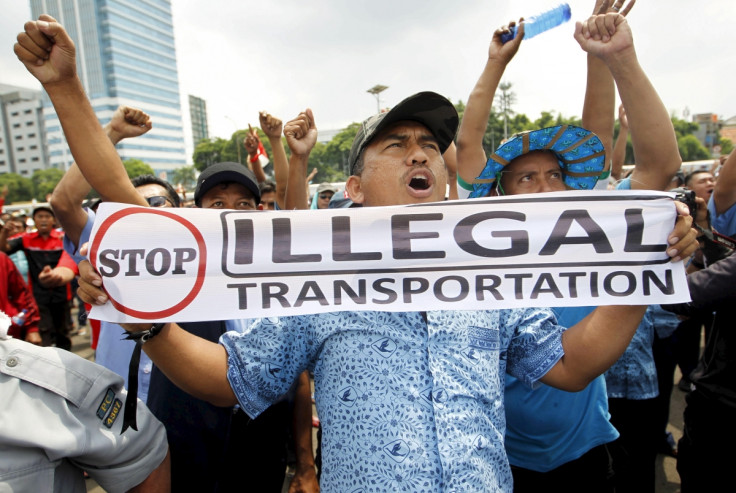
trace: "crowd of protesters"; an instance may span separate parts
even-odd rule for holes
[[[104,128],[100,125],[75,72],[75,47],[63,27],[48,15],[27,23],[15,46],[16,56],[43,86],[58,115],[75,162],[54,190],[49,206],[33,209],[34,231],[19,229],[12,217],[4,217],[0,246],[6,253],[24,252],[28,264],[27,282],[6,254],[1,268],[8,272],[0,317],[0,422],[13,424],[0,429],[0,482],[20,491],[84,491],[83,473],[91,475],[109,491],[281,491],[290,454],[295,468],[289,492],[416,491],[536,491],[543,488],[579,492],[654,492],[656,453],[676,456],[683,492],[716,491],[725,483],[735,452],[717,445],[735,440],[736,376],[733,332],[730,327],[735,269],[728,237],[736,236],[736,153],[720,161],[718,167],[681,176],[679,151],[668,112],[638,61],[628,21],[634,2],[595,0],[590,18],[577,24],[574,37],[588,58],[582,126],[562,125],[512,135],[488,157],[482,143],[497,88],[505,69],[523,44],[524,24],[511,22],[493,33],[484,67],[460,119],[451,101],[433,92],[419,92],[361,123],[349,155],[350,176],[342,187],[323,182],[311,188],[307,162],[318,137],[315,113],[307,108],[288,123],[264,111],[258,121],[273,150],[269,157],[252,127],[242,143],[248,154],[247,164],[223,162],[208,166],[197,179],[193,207],[253,211],[374,207],[571,190],[678,190],[690,207],[676,201],[677,217],[666,250],[672,262],[686,262],[692,303],[667,306],[608,306],[400,312],[363,311],[237,320],[142,324],[102,322],[95,331],[96,366],[68,354],[71,282],[78,281],[78,295],[88,306],[109,303],[102,281],[84,255],[96,216],[94,205],[83,200],[93,188],[104,201],[151,207],[181,207],[183,199],[169,183],[152,175],[129,180],[114,145],[147,133],[154,123],[145,111],[121,105]],[[683,437],[677,444],[666,428],[676,365],[684,376],[677,386],[688,394]],[[631,138],[636,162],[630,174],[621,178],[625,139]],[[320,422],[316,457],[312,452],[312,386]],[[387,355],[358,348],[389,340],[402,350]],[[260,378],[264,361],[279,367],[279,379]],[[475,362],[454,356],[471,344]],[[44,426],[20,439],[38,416]],[[508,43],[501,40],[515,26],[519,34]],[[705,327],[705,348],[700,356],[701,327]],[[621,131],[614,144],[615,114]],[[429,388],[425,403],[416,396]]]

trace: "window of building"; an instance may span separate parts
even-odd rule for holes
[[[20,126],[20,123],[14,123],[13,126],[13,128],[20,128],[21,124]]]
[[[24,112],[24,114],[31,114],[32,112],[32,110],[30,109],[26,109]]]
[[[21,135],[16,135],[15,138],[15,140],[20,140],[24,137]]]
[[[12,111],[11,116],[18,116],[19,114],[19,112],[15,111],[17,112],[13,112]]]
[[[23,147],[18,147],[17,150],[19,152],[25,151],[25,148]]]
[[[21,175],[26,175],[30,174],[28,172],[28,170],[21,170]]]
[[[31,150],[34,150],[38,149],[38,146],[36,145],[32,145],[28,148]]]
[[[36,136],[36,134],[34,133],[30,134],[28,134],[28,137],[31,138],[35,138]]]
[[[38,162],[39,160],[39,158],[38,157],[34,157],[30,160],[33,162]]]
[[[20,163],[25,163],[26,161],[26,159],[24,158],[22,158],[20,159],[19,160]]]
[[[34,125],[34,122],[32,121],[27,121],[26,124],[26,126],[30,126],[29,127]]]

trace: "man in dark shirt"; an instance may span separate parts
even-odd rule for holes
[[[731,467],[736,461],[736,451],[727,445],[736,442],[736,429],[733,418],[736,414],[736,332],[733,325],[736,314],[736,282],[736,256],[732,255],[703,270],[690,274],[688,280],[692,301],[685,304],[663,306],[667,309],[682,315],[694,316],[716,309],[702,356],[696,368],[691,374],[693,389],[686,397],[683,436],[679,442],[677,467],[681,480],[682,493],[697,491],[720,491],[730,480]]]

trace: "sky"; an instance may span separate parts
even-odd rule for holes
[[[466,101],[485,63],[492,31],[509,20],[532,16],[557,5],[549,0],[312,0],[308,2],[293,0],[172,0],[172,6],[183,114],[188,113],[187,95],[191,94],[207,100],[210,135],[229,138],[235,129],[258,124],[258,111],[265,110],[287,121],[309,106],[313,110],[318,129],[335,130],[376,113],[377,101],[367,90],[378,84],[389,86],[380,96],[380,107],[390,107],[415,92],[432,89],[454,101]],[[715,113],[726,119],[736,115],[736,90],[728,90],[736,79],[736,55],[732,29],[736,6],[733,0],[639,0],[629,15],[639,60],[669,111],[681,118],[699,113]],[[568,117],[580,116],[585,86],[586,57],[573,38],[574,21],[589,17],[595,0],[569,0],[572,21],[524,42],[502,79],[511,83],[517,100],[514,110],[536,120],[542,111],[558,112]],[[27,0],[0,0],[0,83],[41,88],[13,55],[12,46],[31,12]]]

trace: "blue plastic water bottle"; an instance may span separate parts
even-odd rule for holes
[[[568,4],[561,4],[554,8],[532,17],[524,21],[525,31],[524,39],[528,39],[564,23],[570,20],[571,16],[571,10]],[[515,38],[517,31],[517,25],[510,28],[510,33],[501,35],[501,43],[505,43]]]
[[[12,322],[19,327],[24,325],[28,311],[27,309],[23,309],[23,310],[14,316],[12,318]]]

